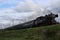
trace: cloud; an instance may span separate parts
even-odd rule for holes
[[[35,11],[35,13],[33,13],[31,17],[28,18],[33,18],[39,16],[39,15],[43,15],[41,12],[42,10],[44,14],[48,11],[46,10],[52,10],[58,8],[60,8],[60,0],[34,0],[38,2],[37,3],[32,0],[26,0],[26,2],[20,2],[16,8],[15,11],[17,12],[21,12],[22,10],[22,12],[30,10]],[[60,20],[59,18],[60,18],[60,16],[57,20],[59,20]],[[52,12],[54,13],[53,10]],[[39,12],[40,11],[40,14]],[[34,15],[34,16],[33,17],[33,15]],[[59,22],[60,22],[60,21],[59,21]]]
[[[41,6],[37,4],[32,0],[26,0],[26,2],[20,2],[16,8],[17,11],[27,11],[30,10],[28,11],[33,10],[31,11],[36,10],[40,10]]]
[[[17,17],[18,13],[20,15],[20,17],[24,18],[23,17],[26,17],[31,14],[31,15],[37,14],[35,16],[38,16],[38,14],[41,14],[41,12],[44,12],[45,10],[44,8],[47,8],[47,9],[52,9],[52,8],[49,8],[52,7],[53,4],[55,6],[55,4],[57,5],[59,3],[59,0],[57,1],[57,0],[54,1],[54,0],[53,1],[51,0],[51,1],[50,0],[49,1],[47,0],[45,1],[43,0],[42,3],[43,3],[43,1],[46,2],[47,1],[47,4],[49,2],[49,4],[51,4],[51,5],[48,6],[42,6],[45,5],[45,3],[44,4],[37,3],[35,1],[32,0],[26,0],[24,3],[23,1],[20,1],[16,7],[13,8],[10,8],[5,10],[0,10],[0,13],[3,13],[1,14],[2,15],[2,14],[5,15],[5,12],[7,15],[12,15],[12,16]],[[14,15],[14,13],[17,14],[16,16]],[[12,1],[12,0],[10,1],[15,2],[15,0]],[[20,12],[25,12],[25,14]],[[34,13],[32,13],[32,14],[30,12],[34,12]],[[49,7],[49,6],[51,6]],[[40,13],[39,12],[40,11]],[[7,0],[8,1],[8,0]],[[40,0],[39,0],[40,1]],[[52,4],[51,4],[52,3]],[[35,13],[36,12],[36,13]],[[13,17],[12,17],[13,18]]]
[[[46,1],[42,0],[40,1],[40,0],[36,0],[36,1],[33,0],[25,0],[25,1],[20,1],[18,2],[18,5],[13,8],[10,7],[11,8],[0,10],[0,16],[4,16],[2,17],[2,20],[4,19],[9,19],[9,22],[8,22],[8,20],[7,21],[8,24],[9,22],[13,22],[13,21],[11,21],[10,19],[20,19],[19,21],[15,20],[15,24],[16,22],[20,22],[21,23],[21,22],[29,21],[32,20],[42,15],[45,15],[45,12],[47,12],[46,9],[53,9],[53,8],[60,7],[59,3],[60,3],[59,0],[53,0],[53,1],[52,0],[46,0]],[[10,5],[11,4],[12,5],[12,4],[15,4],[15,2],[17,2],[16,0],[5,0],[5,1],[3,1],[1,0],[0,2],[2,2],[0,4],[3,3],[3,4],[7,4],[8,3]],[[6,23],[5,21],[4,23]],[[45,4],[45,3],[47,3]],[[45,9],[45,8],[47,8]],[[2,21],[0,20],[0,21]],[[37,2],[36,1],[37,1]],[[43,14],[44,13],[44,14]],[[6,20],[5,20],[6,21]],[[22,20],[22,21],[21,21]]]
[[[21,12],[21,11],[31,11],[32,10],[32,11],[37,11],[37,10],[45,9],[46,8],[46,9],[52,9],[56,7],[59,7],[58,5],[60,4],[60,1],[59,0],[35,0],[35,1],[34,0],[25,0],[25,2],[22,1],[22,2],[19,2],[17,6],[15,9],[17,12]],[[36,2],[37,1],[37,2]]]

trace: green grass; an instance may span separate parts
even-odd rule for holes
[[[60,24],[56,24],[56,25],[45,26],[33,28],[24,29],[18,30],[5,31],[0,31],[0,40],[60,40]],[[56,34],[54,36],[50,37],[49,36],[47,37],[48,36],[44,33],[48,33],[47,30],[51,30],[56,32]]]

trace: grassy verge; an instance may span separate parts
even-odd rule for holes
[[[60,24],[56,24],[56,25],[45,26],[33,28],[24,29],[18,30],[5,31],[1,32],[3,31],[0,31],[0,40],[60,40]]]

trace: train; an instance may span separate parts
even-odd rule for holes
[[[44,16],[37,17],[37,18],[28,22],[16,25],[3,29],[6,30],[15,30],[27,28],[39,27],[47,25],[57,24],[59,22],[56,22],[55,18],[58,17],[58,14],[55,14],[52,13],[48,14]]]

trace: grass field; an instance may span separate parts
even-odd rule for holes
[[[18,30],[5,31],[0,31],[0,40],[60,40],[60,24],[56,24],[56,25],[42,26],[42,27],[31,28]]]

